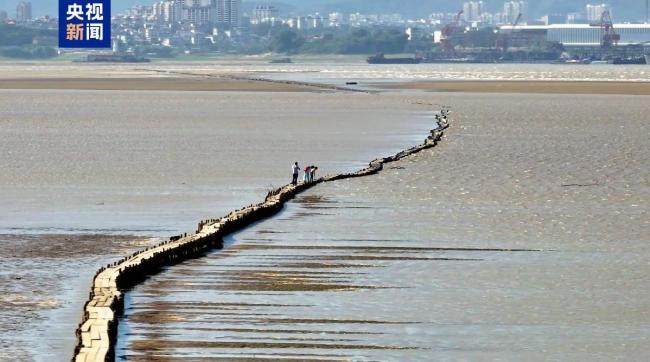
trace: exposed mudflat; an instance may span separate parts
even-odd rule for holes
[[[613,97],[538,95],[431,94],[432,102],[452,105],[454,122],[440,146],[389,166],[380,175],[319,185],[291,202],[281,214],[233,236],[227,249],[174,267],[153,277],[127,294],[126,315],[120,325],[117,355],[128,359],[160,361],[189,359],[246,360],[447,360],[643,360],[650,352],[650,291],[647,287],[650,250],[648,122],[648,97],[619,96]]]
[[[119,258],[123,255],[151,245],[154,240],[132,236],[90,235],[10,235],[2,234],[0,238],[0,328],[0,361],[58,360],[63,361],[71,358],[74,347],[75,330],[81,319],[81,311],[91,284],[91,279],[98,267]]]
[[[560,80],[548,81],[520,81],[504,80],[474,81],[448,81],[421,81],[398,83],[379,83],[373,86],[381,88],[408,90],[416,90],[438,92],[460,92],[483,93],[536,93],[559,94],[611,94],[634,95],[650,95],[650,82],[609,81],[593,82]]]

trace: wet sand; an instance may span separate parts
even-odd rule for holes
[[[458,92],[481,93],[539,93],[562,94],[605,94],[636,95],[650,95],[650,82],[588,82],[566,81],[412,81],[414,82],[376,83],[371,83],[372,87],[381,89],[402,90],[413,90],[437,92]]]
[[[85,235],[24,235],[0,235],[0,263],[2,267],[0,274],[0,331],[0,361],[67,360],[71,358],[74,347],[75,331],[81,317],[81,312],[93,276],[97,268],[127,253],[152,245],[154,240],[135,236]]]
[[[137,360],[164,361],[197,358],[224,360],[371,360],[394,361],[465,360],[643,360],[650,351],[650,296],[647,284],[650,227],[648,201],[650,197],[647,108],[647,97],[622,96],[454,94],[437,94],[431,100],[452,106],[454,124],[438,147],[397,163],[375,176],[320,185],[289,204],[283,213],[233,236],[225,250],[176,266],[140,285],[127,295],[126,315],[120,326],[118,355]]]
[[[91,78],[74,77],[66,78],[32,78],[0,79],[0,89],[33,89],[72,90],[119,90],[142,91],[217,91],[266,92],[296,92],[317,91],[319,88],[302,85],[273,82],[250,81],[224,78],[187,77],[172,76],[159,78],[149,77],[112,78],[95,77]]]
[[[311,60],[294,64],[268,64],[258,59],[240,60],[202,61],[201,62],[159,61],[147,64],[107,64],[52,62],[0,63],[0,89],[65,89],[90,90],[199,91],[293,92],[327,91],[334,87],[346,87],[346,81],[358,82],[357,89],[371,91],[382,89],[443,92],[581,94],[603,94],[650,95],[650,80],[647,66],[577,66],[533,64],[424,64],[407,66],[399,65],[370,65],[358,62],[336,63]]]
[[[112,90],[157,91],[270,92],[320,92],[330,90],[315,84],[276,81],[246,80],[254,75],[243,75],[232,78],[222,74],[214,74],[203,71],[188,72],[184,75],[177,72],[155,71],[148,71],[143,74],[133,73],[126,77],[121,72],[108,77],[104,76],[88,77],[82,74],[76,77],[61,78],[53,77],[28,78],[22,77],[0,79],[0,89],[45,90]],[[375,82],[364,83],[361,89],[374,90],[402,90],[440,92],[499,93],[586,94],[650,95],[650,82],[591,82],[569,81],[420,81],[398,82]]]

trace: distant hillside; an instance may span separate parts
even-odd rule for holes
[[[277,6],[283,15],[294,14],[303,14],[313,12],[328,13],[334,11],[340,11],[346,13],[354,12],[371,13],[400,13],[409,17],[424,17],[433,12],[456,12],[462,7],[463,0],[267,0],[244,0],[244,9],[250,11],[255,4],[272,4]],[[529,0],[530,13],[534,17],[538,17],[548,13],[559,12],[573,12],[583,10],[586,3],[610,3],[613,7],[614,20],[641,20],[645,13],[645,0]],[[34,16],[55,15],[57,11],[57,0],[31,0]],[[155,0],[112,0],[112,8],[114,13],[119,13],[131,6],[139,4],[144,5],[152,4]],[[15,7],[19,0],[0,0],[0,9],[5,9],[12,18],[15,14]],[[504,0],[484,0],[488,5],[488,9],[493,12],[498,11],[502,8]]]

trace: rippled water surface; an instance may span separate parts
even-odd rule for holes
[[[165,71],[192,72],[206,74],[251,74],[278,79],[307,80],[322,82],[337,82],[350,79],[380,81],[428,80],[493,80],[560,81],[650,81],[650,66],[644,65],[562,65],[540,64],[429,64],[407,65],[370,65],[359,59],[352,60],[344,59],[338,61],[296,60],[296,64],[270,64],[266,61],[252,59],[233,61],[162,62],[133,65],[103,65],[76,63],[42,63],[0,64],[0,75],[11,77],[27,77],[72,75],[77,74],[97,77],[107,74],[128,76],[133,74],[150,75],[152,70]],[[156,76],[165,76],[160,73]]]
[[[150,238],[191,230],[199,219],[218,216],[262,198],[269,188],[286,183],[292,161],[315,163],[326,173],[354,170],[369,160],[420,142],[431,125],[431,112],[443,104],[453,106],[454,125],[439,148],[391,166],[378,176],[323,185],[300,196],[278,216],[228,238],[229,248],[168,270],[127,294],[127,313],[120,326],[118,356],[135,360],[212,359],[238,361],[291,358],[301,360],[429,360],[433,359],[510,360],[643,360],[648,353],[650,296],[645,282],[648,271],[648,113],[648,97],[391,93],[380,94],[199,92],[151,91],[0,90],[0,204],[0,361],[68,359],[90,278],[98,266],[152,242]],[[288,65],[271,65],[253,60],[106,66],[64,63],[0,63],[0,78],[179,77],[179,72],[215,75],[230,74],[337,83],[351,78],[370,81],[421,80],[544,80],[649,81],[647,66],[459,65],[371,66],[362,63],[305,61]],[[37,335],[46,343],[33,344]]]
[[[0,198],[4,206],[0,211],[0,229],[10,233],[33,232],[87,231],[125,232],[163,236],[192,229],[198,220],[215,214],[226,214],[231,210],[258,200],[272,187],[287,183],[293,162],[317,164],[324,173],[331,173],[356,169],[380,153],[395,151],[420,140],[432,126],[430,107],[412,104],[411,98],[395,95],[379,96],[363,94],[171,92],[3,90],[0,94],[0,133],[3,140],[0,144],[0,163],[8,172],[0,173]]]
[[[0,361],[69,359],[73,349],[74,335],[93,275],[99,267],[149,243],[151,237],[166,237],[194,229],[198,220],[225,214],[244,205],[261,200],[268,190],[290,181],[292,162],[317,164],[322,172],[332,173],[356,169],[378,154],[392,152],[419,141],[433,125],[431,107],[413,104],[409,97],[360,94],[304,93],[135,92],[131,91],[21,90],[0,90],[0,205],[0,350]]]
[[[233,236],[225,249],[171,268],[127,293],[126,314],[120,323],[118,358],[154,361],[206,359],[235,361],[296,360],[361,360],[402,361],[459,360],[643,360],[650,351],[650,296],[647,284],[650,225],[648,202],[650,197],[647,111],[647,97],[558,96],[546,95],[455,95],[433,95],[436,101],[451,105],[453,124],[440,146],[389,166],[380,175],[319,185],[288,204],[282,213]]]

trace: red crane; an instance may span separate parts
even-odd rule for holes
[[[441,37],[440,41],[442,46],[443,51],[448,52],[454,52],[454,45],[452,41],[452,36],[456,29],[458,28],[461,15],[465,12],[461,9],[454,18],[453,22],[448,24],[442,29],[441,33]]]
[[[596,26],[600,28],[600,42],[601,48],[610,48],[617,45],[621,38],[620,34],[618,34],[614,28],[613,22],[609,11],[606,10],[602,13],[601,18],[599,23],[592,23],[589,25],[596,27]]]
[[[505,33],[502,28],[497,39],[496,43],[497,41],[496,47],[499,48],[503,49],[503,51],[507,51],[510,42],[510,38],[518,25],[521,21],[523,17],[523,13],[519,13],[515,21],[511,25],[511,29],[509,33]]]

